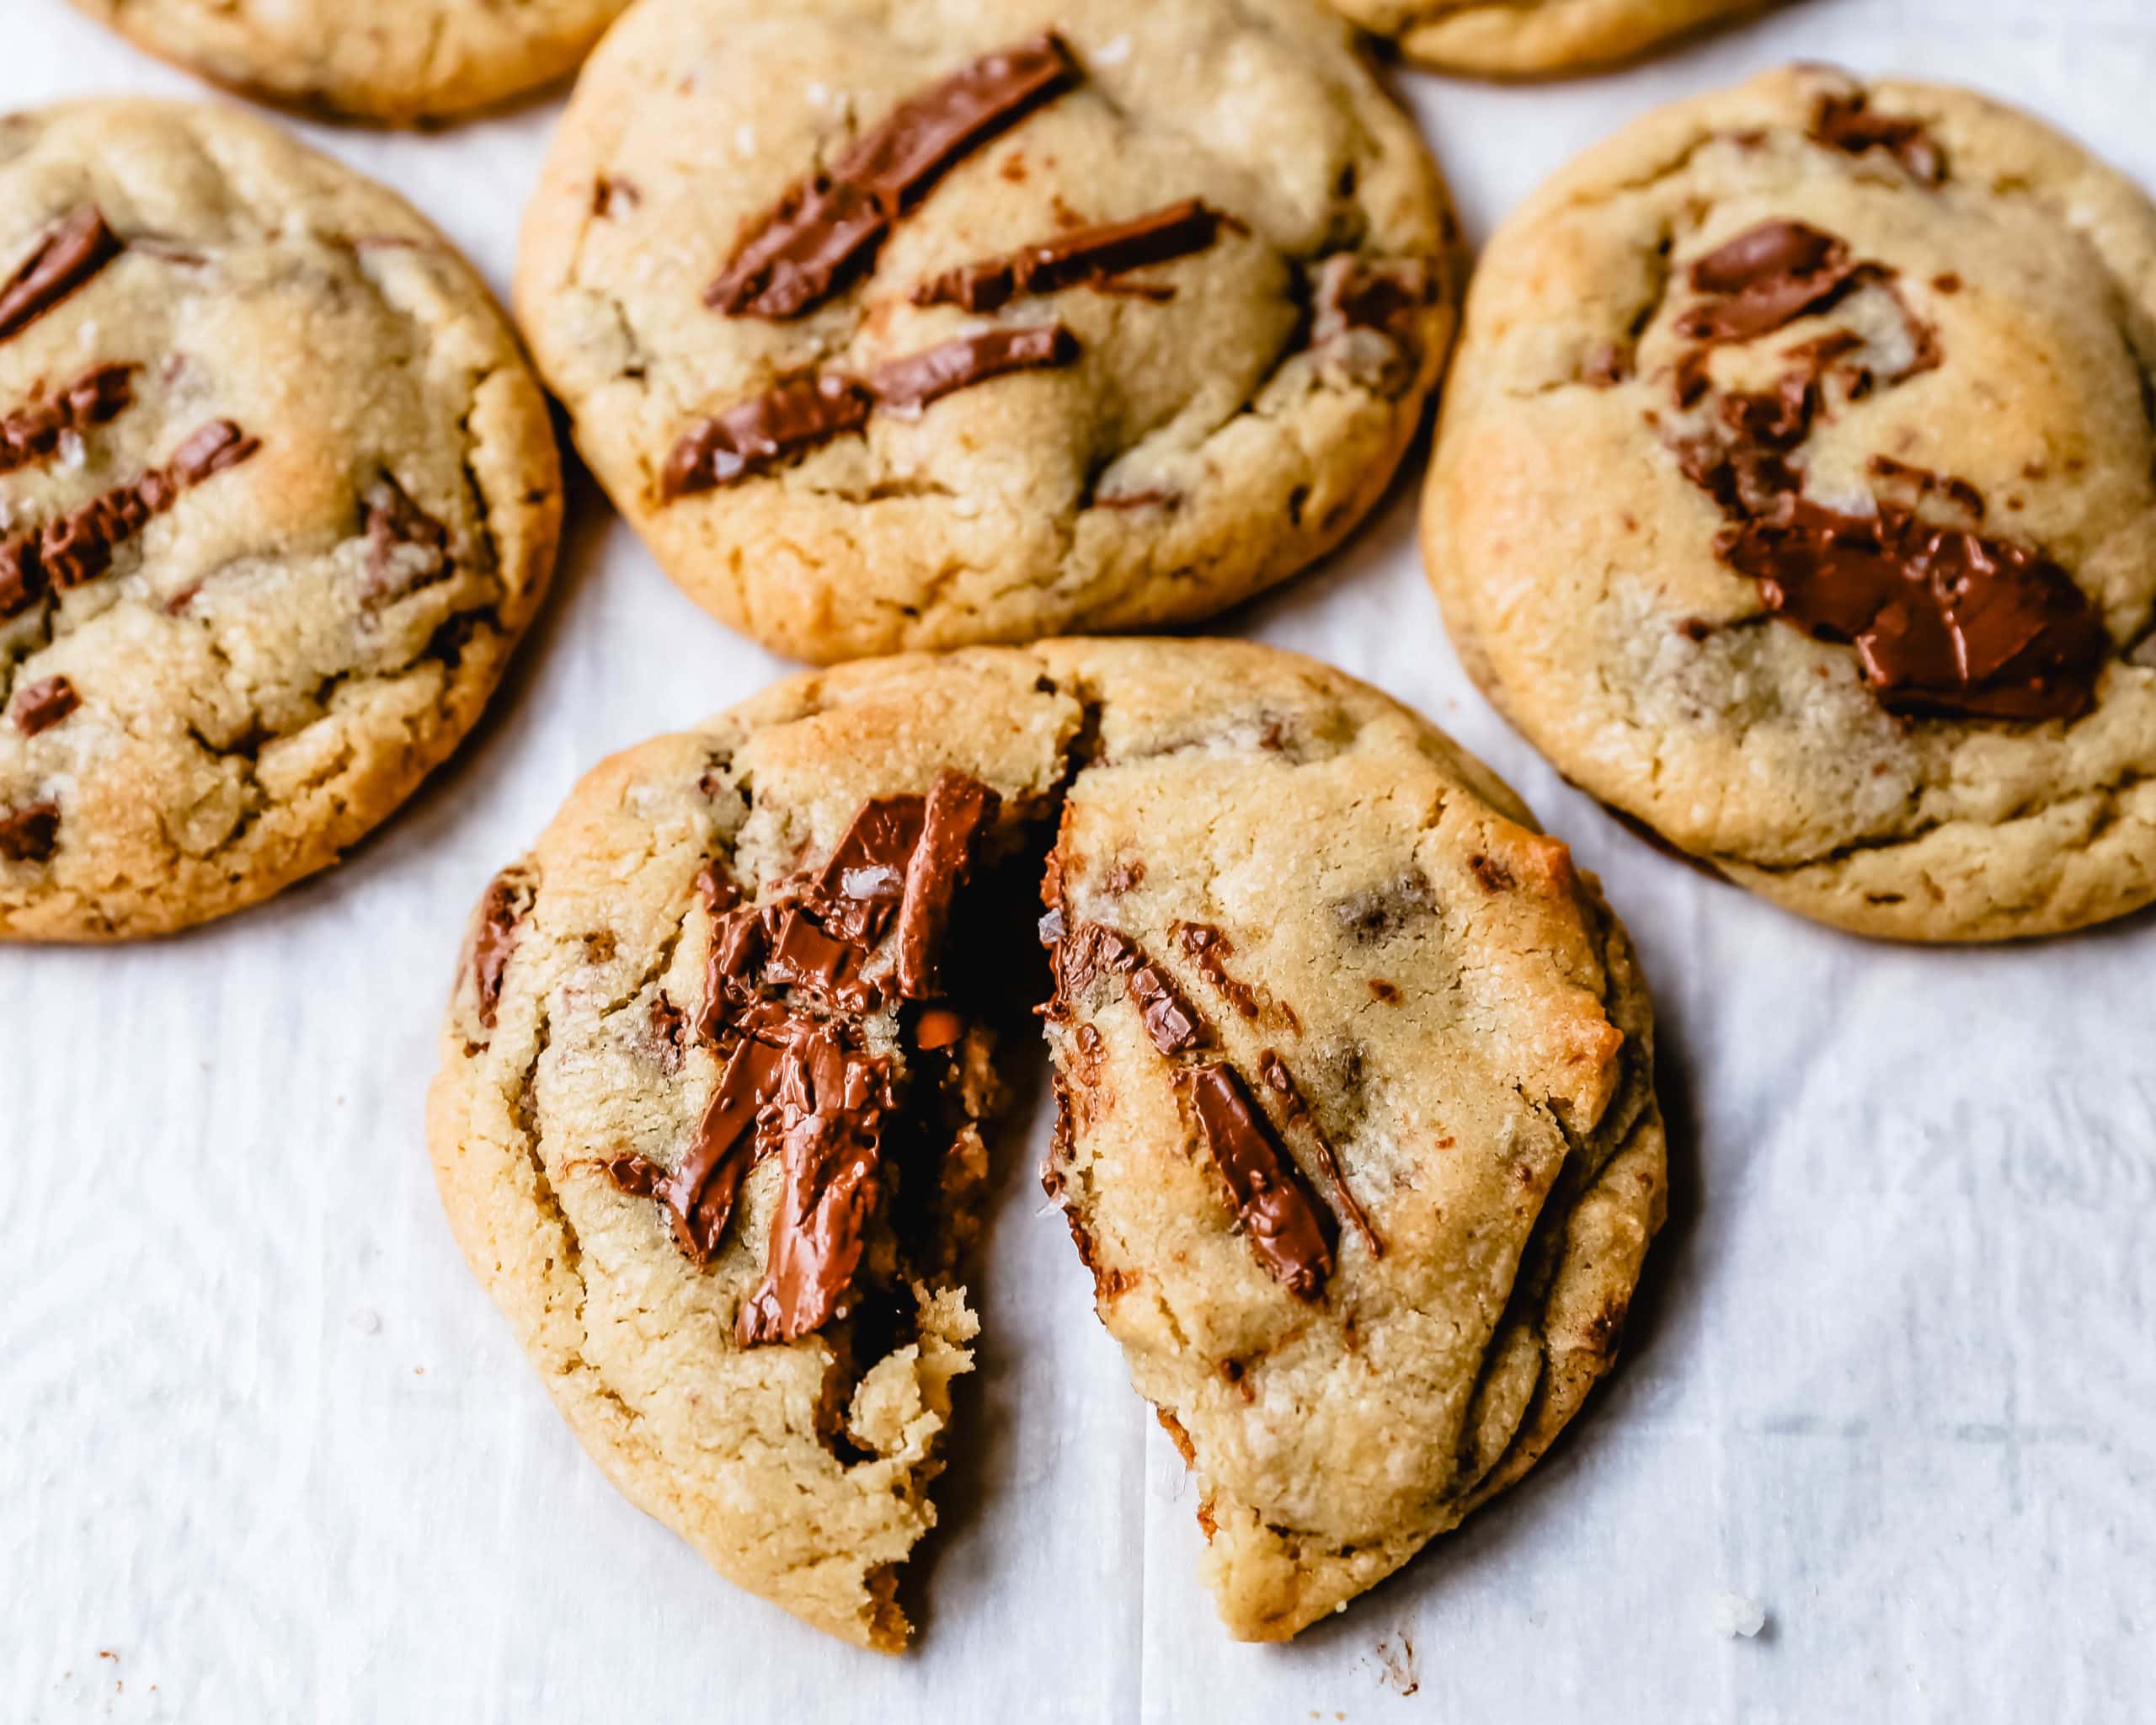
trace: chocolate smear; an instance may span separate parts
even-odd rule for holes
[[[124,248],[96,208],[88,206],[64,219],[41,240],[0,287],[0,341],[13,337],[91,279]]]
[[[899,107],[841,154],[825,174],[797,185],[752,228],[704,296],[706,304],[728,315],[782,319],[799,316],[823,301],[869,264],[893,222],[919,202],[948,166],[1078,80],[1081,70],[1061,40],[1049,32],[977,60]]]
[[[1309,1302],[1320,1299],[1335,1263],[1323,1216],[1294,1162],[1280,1146],[1234,1068],[1224,1063],[1213,1062],[1182,1070],[1177,1078],[1194,1114],[1209,1151],[1225,1181],[1234,1207],[1262,1267],[1293,1295]]]
[[[13,722],[24,737],[33,737],[63,721],[82,706],[81,696],[65,676],[54,676],[27,686],[15,698],[13,708]]]
[[[1185,953],[1199,972],[1243,1017],[1256,1020],[1260,1015],[1260,1004],[1255,991],[1227,972],[1225,960],[1234,950],[1225,934],[1216,927],[1185,921],[1176,924],[1174,932]]]
[[[43,862],[50,858],[56,846],[61,811],[56,803],[49,799],[25,805],[0,809],[0,861]]]
[[[1088,226],[1027,246],[1006,255],[970,263],[921,282],[910,295],[915,305],[954,304],[975,313],[995,311],[1020,296],[1050,294],[1078,286],[1102,286],[1126,273],[1207,249],[1215,242],[1222,223],[1222,216],[1198,200],[1185,200],[1126,221]]]
[[[34,400],[0,418],[0,473],[47,464],[57,455],[65,434],[79,435],[115,418],[132,403],[132,374],[139,367],[131,363],[113,363],[90,368],[49,398]]]
[[[1854,156],[1876,150],[1888,152],[1917,182],[1931,187],[1944,184],[1948,174],[1943,150],[1921,120],[1879,114],[1870,109],[1867,93],[1860,91],[1848,94],[1828,93],[1821,99],[1808,134],[1814,142]]]

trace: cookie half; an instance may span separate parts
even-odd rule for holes
[[[1364,29],[1394,41],[1409,58],[1435,69],[1495,77],[1533,77],[1615,63],[1634,58],[1674,38],[1726,19],[1764,10],[1774,0],[1330,0],[1332,4]]]
[[[445,241],[395,195],[240,112],[134,99],[77,104],[0,119],[0,938],[109,940],[164,932],[244,907],[334,861],[404,799],[476,720],[551,573],[562,506],[558,458],[542,396],[486,289]]]
[[[526,92],[572,71],[628,0],[364,0],[357,5],[334,0],[72,0],[77,8],[122,33],[141,47],[210,79],[264,99],[336,116],[397,125],[451,118]]]
[[[731,1578],[831,1634],[886,1650],[905,1642],[895,1572],[935,1516],[926,1492],[977,1322],[962,1280],[984,1185],[993,1027],[1049,980],[1028,950],[1043,892],[1059,983],[1049,1016],[1064,1107],[1049,1177],[1101,1286],[1101,1311],[1201,1474],[1224,1611],[1237,1634],[1282,1637],[1384,1575],[1536,1457],[1608,1363],[1663,1192],[1662,1146],[1650,1086],[1648,1011],[1620,931],[1506,791],[1428,726],[1371,690],[1304,659],[1242,644],[1069,641],[867,662],[794,679],[698,729],[619,756],[588,777],[532,852],[494,882],[474,916],[429,1108],[433,1156],[455,1232],[582,1441],[620,1487]]]
[[[1340,540],[1383,493],[1441,367],[1454,319],[1454,227],[1440,181],[1410,125],[1369,73],[1344,24],[1302,0],[1081,0],[863,7],[846,0],[646,0],[611,33],[580,79],[527,218],[515,292],[520,322],[596,475],[670,574],[708,610],[776,649],[810,660],[1198,620],[1297,571]]]
[[[2156,671],[2148,645],[2156,574],[2156,211],[2137,189],[2038,122],[1967,92],[1796,68],[1658,112],[1588,153],[1534,196],[1491,243],[1478,277],[1425,499],[1425,560],[1465,662],[1489,695],[1569,777],[1732,879],[1804,914],[1861,932],[1938,942],[2052,933],[2118,916],[2156,899]]]

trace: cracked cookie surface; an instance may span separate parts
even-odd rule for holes
[[[654,740],[600,766],[474,913],[429,1108],[435,1170],[456,1236],[584,1445],[620,1488],[731,1578],[834,1635],[889,1650],[905,1640],[895,1569],[935,1519],[926,1491],[976,1323],[962,1279],[985,1178],[994,1001],[1034,975],[1017,951],[1045,889],[1060,985],[1049,1018],[1061,1119],[1049,1171],[1140,1389],[1182,1435],[1204,1493],[1209,1579],[1235,1634],[1280,1638],[1371,1584],[1534,1462],[1608,1365],[1664,1191],[1647,1004],[1621,929],[1508,791],[1422,720],[1354,681],[1298,656],[1246,644],[1070,640],[861,663],[792,679],[687,734]],[[878,1146],[825,1157],[848,1133],[774,1076],[805,1036],[827,1031],[877,1071]],[[799,1245],[856,1190],[857,1253],[774,1327]],[[963,853],[963,884],[924,921],[913,886]],[[801,1177],[814,1157],[863,1185]]]
[[[216,82],[273,101],[353,119],[401,124],[451,117],[513,97],[571,72],[628,0],[366,0],[356,5],[330,0],[72,0],[77,8],[126,35],[136,45]]]
[[[1410,59],[1437,69],[1496,77],[1531,77],[1623,61],[1672,39],[1722,20],[1763,10],[1774,0],[1329,0],[1363,29],[1393,40]]]
[[[581,77],[527,218],[515,288],[520,320],[595,473],[674,579],[715,615],[777,649],[819,662],[892,650],[1195,621],[1288,576],[1339,542],[1383,493],[1441,367],[1454,319],[1456,232],[1440,180],[1406,118],[1382,93],[1341,22],[1299,1],[814,0],[648,0],[611,34]],[[1023,339],[1036,350],[984,361],[979,343]]]
[[[2156,595],[2156,213],[2142,192],[2046,126],[1969,92],[1795,68],[1658,112],[1591,152],[1539,192],[1491,243],[1472,298],[1424,504],[1425,560],[1463,660],[1489,696],[1570,778],[1738,883],[1818,920],[1874,935],[1944,942],[2047,934],[2115,917],[2156,899],[2156,673],[2147,644]]]
[[[399,199],[247,115],[198,105],[133,101],[77,104],[0,119],[0,938],[109,940],[165,932],[239,909],[333,862],[400,803],[474,723],[546,585],[559,527],[560,472],[543,399],[502,316],[468,266]]]

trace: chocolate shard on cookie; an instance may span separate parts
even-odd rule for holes
[[[1059,1122],[1045,1176],[1100,1289],[1098,1311],[1199,1475],[1211,1582],[1235,1634],[1281,1638],[1369,1586],[1530,1465],[1604,1370],[1663,1195],[1646,1001],[1623,935],[1588,881],[1485,771],[1393,702],[1308,660],[1241,643],[1072,641],[873,661],[796,678],[681,736],[659,739],[601,766],[477,910],[429,1108],[431,1150],[455,1231],[585,1446],[621,1487],[734,1579],[823,1630],[886,1651],[905,1643],[897,1569],[936,1519],[927,1493],[976,1325],[965,1269],[985,1189],[994,1036],[1026,1024],[1027,898],[1045,898]]]
[[[2156,628],[2156,470],[2148,408],[2156,299],[2140,259],[2156,247],[2156,205],[2036,121],[1964,91],[1798,67],[1662,110],[1591,152],[1516,213],[1486,252],[1425,497],[1425,561],[1464,661],[1483,687],[1572,779],[1711,870],[1812,916],[1861,932],[1938,942],[2055,933],[2137,910],[2156,891],[2156,677],[2137,648]],[[1561,547],[1524,524],[1566,518]]]
[[[1165,28],[1154,0],[990,1],[955,10],[928,0],[640,0],[592,57],[564,115],[526,226],[515,280],[520,320],[597,478],[670,576],[708,610],[782,653],[811,660],[1195,622],[1294,574],[1342,540],[1380,498],[1441,372],[1458,305],[1460,235],[1436,171],[1342,20],[1304,1],[1180,0]]]

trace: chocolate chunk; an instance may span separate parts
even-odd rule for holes
[[[633,1154],[614,1158],[604,1166],[611,1179],[623,1192],[656,1198],[668,1210],[669,1226],[683,1252],[694,1263],[704,1264],[714,1255],[737,1199],[741,1181],[761,1154],[755,1130],[760,1112],[776,1097],[784,1059],[781,1049],[750,1038],[734,1049],[680,1164],[670,1173]]]
[[[116,417],[132,403],[131,377],[137,366],[130,363],[112,363],[94,367],[78,377],[52,398],[32,401],[0,418],[0,474],[49,462],[56,455],[65,434],[78,435]]]
[[[798,1031],[787,1049],[777,1084],[776,1108],[783,1174],[779,1211],[773,1223],[765,1279],[736,1318],[736,1337],[744,1346],[791,1341],[837,1316],[864,1250],[867,1225],[881,1205],[883,1185],[879,1156],[882,1113],[889,1104],[889,1073],[880,1062],[846,1047],[837,1027],[827,1024]]]
[[[40,862],[49,860],[56,846],[61,810],[56,803],[49,799],[25,805],[0,809],[0,861]]]
[[[1265,1086],[1278,1096],[1290,1120],[1302,1127],[1310,1136],[1333,1197],[1336,1208],[1343,1213],[1374,1258],[1383,1257],[1384,1247],[1358,1201],[1347,1185],[1332,1146],[1310,1109],[1290,1070],[1275,1050],[1267,1049],[1261,1053],[1258,1072]]]
[[[506,967],[518,943],[522,925],[532,902],[531,880],[526,870],[514,868],[499,873],[489,885],[473,938],[472,961],[478,1023],[491,1030],[495,1025]]]
[[[863,806],[834,850],[815,885],[818,920],[831,936],[866,951],[880,939],[904,895],[907,865],[923,829],[926,799],[915,794],[872,800]]]
[[[1829,93],[1821,99],[1808,134],[1817,142],[1854,156],[1880,149],[1893,156],[1913,179],[1931,187],[1943,184],[1947,176],[1944,152],[1921,120],[1878,114],[1870,109],[1868,95],[1860,91],[1849,94]]]
[[[43,526],[31,546],[23,534],[0,550],[0,615],[7,611],[10,595],[26,592],[34,599],[38,582],[63,591],[96,578],[109,569],[115,548],[139,534],[150,521],[170,510],[184,491],[248,458],[260,446],[227,420],[203,425],[184,440],[165,465],[100,494]],[[32,578],[27,564],[34,558],[38,574]]]
[[[1052,325],[988,329],[884,363],[868,379],[878,406],[902,411],[921,409],[955,392],[1011,371],[1067,366],[1077,359],[1079,350],[1075,338],[1063,325]]]
[[[2030,547],[1921,521],[1909,510],[1883,505],[1875,518],[1844,515],[1789,494],[1769,512],[1724,531],[1716,547],[1730,565],[1756,579],[1773,612],[1822,640],[1854,644],[1866,681],[1888,710],[1898,713],[2032,720],[2080,717],[2093,703],[2093,683],[2110,651],[2110,638],[2094,606],[2064,570]]]
[[[25,737],[35,736],[66,719],[83,704],[79,694],[65,676],[53,676],[26,686],[13,701],[13,715],[17,728]]]
[[[1088,922],[1059,937],[1051,955],[1056,978],[1055,1014],[1067,1018],[1070,1007],[1100,972],[1120,975],[1134,1004],[1138,1006],[1150,1039],[1162,1054],[1171,1056],[1211,1045],[1210,1027],[1183,996],[1171,977],[1124,936],[1102,924]]]
[[[1148,961],[1133,967],[1126,973],[1126,983],[1133,1001],[1138,1005],[1150,1039],[1163,1055],[1171,1055],[1211,1045],[1209,1026],[1182,996],[1166,971]]]
[[[1717,297],[1687,311],[1677,319],[1677,333],[1687,339],[1711,344],[1748,341],[1780,328],[1801,316],[1826,312],[1861,281],[1876,276],[1876,267],[1859,264],[1841,240],[1799,222],[1771,219],[1753,227],[1694,263],[1689,278],[1694,291]]]
[[[700,421],[676,442],[660,481],[663,502],[734,483],[806,452],[835,437],[861,430],[876,407],[915,411],[958,390],[1011,371],[1068,366],[1078,357],[1078,343],[1062,325],[986,330],[885,363],[865,379],[835,371],[789,381],[766,394]]]
[[[192,487],[216,473],[244,462],[260,448],[259,441],[247,435],[229,419],[206,423],[190,434],[168,459],[165,471],[170,483],[180,489]]]
[[[860,380],[843,374],[828,373],[789,381],[766,394],[701,420],[676,442],[662,475],[661,494],[664,501],[734,483],[783,462],[836,436],[862,429],[875,403],[872,393]]]
[[[0,622],[13,617],[30,608],[46,591],[45,574],[37,556],[37,530],[34,528],[16,532],[0,542]]]
[[[1327,1231],[1299,1171],[1279,1146],[1234,1068],[1214,1062],[1183,1070],[1178,1078],[1212,1157],[1225,1178],[1236,1213],[1262,1268],[1297,1297],[1311,1302],[1320,1299],[1335,1264]]]
[[[906,999],[930,998],[942,991],[937,953],[946,934],[956,888],[969,871],[979,839],[994,823],[1001,802],[998,792],[965,775],[948,769],[940,773],[927,796],[924,821],[907,867],[899,918],[896,972],[899,993]]]
[[[880,999],[881,991],[858,975],[859,955],[855,948],[827,934],[803,907],[795,904],[778,911],[769,937],[770,947],[761,975],[768,986],[796,986],[847,1011],[871,1011]]]
[[[1398,394],[1412,382],[1422,363],[1421,312],[1437,300],[1438,279],[1433,264],[1421,259],[1368,259],[1337,253],[1326,259],[1319,270],[1314,298],[1311,340],[1314,350],[1336,358],[1353,380],[1389,394]]]
[[[1062,40],[1051,32],[984,57],[903,104],[842,152],[825,174],[795,187],[750,231],[704,296],[706,304],[728,315],[788,318],[808,312],[869,264],[893,222],[917,203],[949,165],[1078,80],[1080,70]]]
[[[739,889],[721,865],[714,860],[707,860],[699,868],[692,884],[693,889],[706,911],[715,916],[732,909],[740,900]]]
[[[0,287],[0,340],[8,339],[54,307],[102,270],[122,248],[122,243],[93,206],[79,211],[58,223],[36,246]]]
[[[915,305],[954,304],[973,312],[994,312],[1019,296],[1050,294],[1078,286],[1101,286],[1125,273],[1206,249],[1215,242],[1223,218],[1199,200],[1186,200],[1123,222],[1087,226],[1023,248],[1005,256],[968,264],[921,283],[910,296]]]
[[[446,575],[452,566],[447,528],[412,499],[394,476],[385,472],[360,499],[364,531],[368,542],[367,569],[362,597],[367,604],[380,605],[400,598]]]
[[[1234,950],[1226,936],[1216,927],[1185,921],[1176,924],[1174,932],[1187,956],[1209,983],[1245,1018],[1256,1019],[1260,1016],[1260,1005],[1255,991],[1228,973],[1224,961]]]
[[[963,1038],[966,1022],[959,1013],[945,1007],[931,1007],[922,1011],[915,1021],[915,1042],[916,1048],[923,1051],[931,1051],[955,1045]]]

